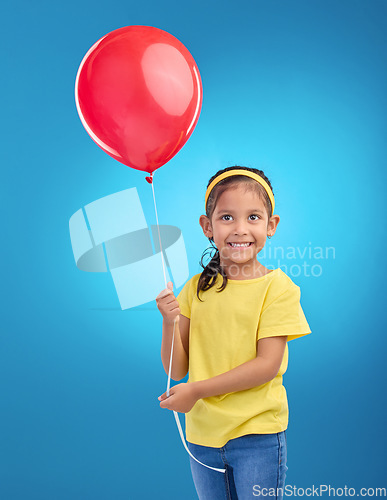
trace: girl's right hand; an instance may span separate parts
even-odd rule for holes
[[[156,298],[157,306],[163,317],[165,322],[172,324],[174,321],[178,322],[180,313],[179,303],[173,293],[173,283],[168,281],[167,287],[169,288],[163,290]]]

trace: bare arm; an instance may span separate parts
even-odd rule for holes
[[[182,323],[190,320],[181,315],[180,316],[180,320],[175,322],[175,331],[173,353],[171,376],[173,380],[178,381],[185,377],[188,372],[188,354],[185,349],[182,341],[181,328]],[[163,332],[161,348],[161,356],[164,369],[168,375],[169,368],[173,330],[173,323],[167,323],[164,319],[163,324]]]
[[[194,382],[195,386],[193,389],[196,395],[197,399],[240,391],[252,388],[266,383],[273,379],[278,373],[283,357],[287,340],[287,336],[281,336],[277,337],[272,337],[259,340],[257,344],[257,357],[246,362],[225,373],[219,375],[202,381]]]
[[[172,290],[172,283],[168,282],[168,289],[162,291],[156,299],[157,305],[163,317],[162,339],[161,348],[161,358],[165,371],[168,375],[174,324],[175,328],[172,365],[171,376],[173,380],[178,381],[185,377],[188,372],[189,340],[189,328],[190,320],[184,316],[180,314],[179,304]]]

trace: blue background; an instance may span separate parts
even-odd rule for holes
[[[235,163],[262,168],[272,182],[281,222],[270,247],[305,249],[335,247],[324,260],[313,257],[281,259],[282,266],[321,265],[321,276],[290,276],[302,288],[301,302],[313,334],[289,343],[290,363],[285,379],[290,407],[287,484],[305,488],[313,484],[352,488],[386,486],[385,465],[386,378],[384,370],[386,333],[382,318],[385,296],[384,250],[386,245],[385,202],[387,48],[386,44],[387,5],[385,1],[335,0],[262,0],[177,2],[172,0],[140,2],[69,0],[65,2],[13,2],[2,8],[2,122],[1,126],[2,150],[2,314],[0,344],[0,497],[5,500],[120,499],[196,499],[188,462],[171,412],[160,409],[157,398],[167,387],[160,359],[161,317],[154,302],[122,312],[109,274],[82,273],[75,267],[68,231],[68,219],[79,207],[104,196],[136,185],[149,224],[155,223],[151,191],[142,172],[129,169],[102,152],[87,135],[78,117],[74,101],[74,81],[79,64],[89,47],[106,33],[123,26],[137,24],[155,26],[173,34],[187,46],[199,66],[205,91],[201,116],[192,137],[176,157],[154,174],[160,223],[181,227],[186,243],[191,275],[200,271],[198,261],[207,244],[198,223],[208,179],[217,170]]]

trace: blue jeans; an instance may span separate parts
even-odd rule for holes
[[[275,499],[282,500],[285,485],[287,453],[286,438],[286,433],[284,431],[273,434],[251,434],[230,440],[221,448],[206,447],[187,442],[188,449],[198,460],[207,465],[218,468],[226,469],[226,473],[217,472],[200,465],[190,457],[191,470],[196,490],[200,500],[250,500],[261,496],[261,500],[270,500]]]

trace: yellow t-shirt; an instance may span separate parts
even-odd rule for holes
[[[228,371],[256,357],[257,351],[257,341],[262,338],[287,335],[289,340],[311,333],[300,303],[300,288],[278,267],[266,275],[259,278],[246,280],[229,280],[223,292],[217,292],[222,283],[222,277],[218,275],[215,286],[204,292],[200,292],[201,303],[196,293],[199,274],[192,277],[185,285],[177,297],[182,315],[190,319],[189,346],[189,382],[207,379]],[[279,373],[271,381],[251,389],[200,399],[196,403],[190,412],[186,413],[186,438],[188,442],[211,447],[222,447],[231,439],[248,434],[265,434],[281,432],[288,427],[288,407],[286,391],[282,383],[282,377],[288,366],[288,349],[287,344]]]

